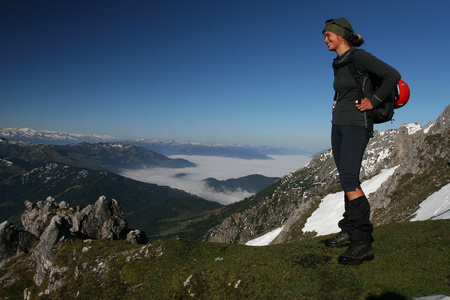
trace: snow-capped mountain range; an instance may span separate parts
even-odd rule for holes
[[[211,144],[199,142],[191,142],[176,140],[161,140],[155,139],[151,140],[145,139],[124,139],[108,135],[88,134],[77,134],[64,132],[60,131],[36,130],[28,128],[0,128],[0,138],[4,138],[10,141],[17,141],[41,144],[47,144],[60,145],[80,143],[84,142],[91,143],[108,143],[121,142],[136,145],[155,152],[165,155],[194,155],[231,157],[247,159],[269,159],[266,155],[279,155],[290,154],[311,155],[312,153],[303,149],[291,148],[275,148],[270,146],[260,145],[241,145],[219,144]]]
[[[0,128],[0,136],[10,141],[21,141],[33,143],[50,144],[69,144],[83,142],[112,142],[119,141],[122,139],[108,135],[86,134],[80,134],[68,133],[60,131],[54,131],[42,130],[40,131],[28,128]]]

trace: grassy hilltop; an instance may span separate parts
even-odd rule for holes
[[[99,241],[85,242],[76,239],[65,244],[54,262],[62,270],[60,275],[53,277],[53,281],[61,280],[62,284],[60,288],[45,295],[45,289],[54,284],[47,279],[40,288],[34,284],[33,277],[35,273],[31,260],[24,256],[10,262],[0,270],[0,299],[24,299],[24,289],[33,299],[41,293],[43,299],[244,299],[406,299],[434,294],[450,295],[450,267],[449,244],[450,220],[397,223],[375,228],[374,237],[375,260],[358,266],[344,266],[337,263],[337,258],[345,249],[328,249],[321,242],[325,237],[314,238],[298,242],[256,247],[234,244],[223,244],[197,241],[175,240],[161,240],[145,245],[136,245],[121,241]]]

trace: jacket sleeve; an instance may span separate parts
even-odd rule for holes
[[[354,55],[355,55],[355,61],[360,65],[362,69],[368,73],[373,75],[381,79],[381,85],[373,96],[370,100],[373,107],[377,107],[390,93],[396,86],[401,77],[400,73],[394,68],[388,64],[377,58],[371,54],[365,51],[356,51]]]

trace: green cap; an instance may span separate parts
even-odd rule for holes
[[[354,34],[353,28],[350,24],[347,19],[343,18],[338,18],[340,19],[330,19],[325,22],[326,24],[322,32],[329,31],[334,33],[346,39],[347,39],[351,38]]]

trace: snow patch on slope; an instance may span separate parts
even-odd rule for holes
[[[309,232],[316,231],[318,236],[331,234],[341,231],[337,225],[345,210],[344,205],[344,191],[327,195],[321,202],[317,210],[308,218],[302,232]],[[369,180],[363,182],[361,186],[366,195],[369,195],[377,190],[394,172],[398,166],[382,171],[379,175],[375,176]]]
[[[438,219],[450,219],[450,183],[431,195],[427,199],[420,203],[420,208],[416,211],[415,216],[411,221],[437,220]]]
[[[420,124],[416,123],[409,123],[402,126],[405,127],[406,127],[408,131],[408,135],[411,135],[421,130],[422,130],[422,126]]]
[[[282,231],[284,226],[281,227],[276,229],[272,231],[267,233],[264,235],[252,240],[248,241],[245,245],[252,246],[263,246],[267,245],[274,240],[277,235]]]

